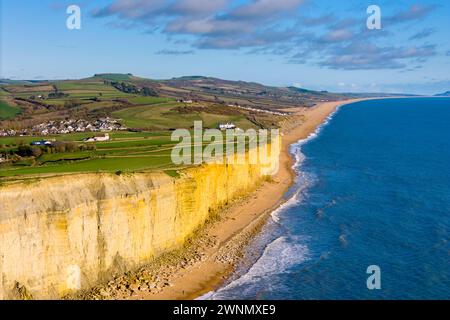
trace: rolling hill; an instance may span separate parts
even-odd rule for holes
[[[208,122],[212,125],[218,121],[237,121],[246,127],[253,125],[257,127],[276,126],[283,114],[288,113],[290,108],[299,107],[310,107],[320,102],[340,100],[365,96],[377,96],[377,94],[342,94],[311,90],[295,87],[274,87],[253,82],[235,81],[202,76],[187,76],[163,80],[148,79],[130,74],[110,73],[99,73],[84,79],[50,80],[10,80],[4,79],[0,81],[0,97],[3,103],[3,115],[0,120],[0,129],[11,128],[22,129],[47,121],[69,119],[81,119],[94,120],[100,117],[119,117],[131,127],[140,127],[137,129],[171,129],[176,125],[181,123],[185,124],[193,120],[217,119]],[[164,126],[163,119],[168,119]]]
[[[438,94],[435,94],[435,96],[440,97],[450,97],[450,91],[446,91],[446,92]]]

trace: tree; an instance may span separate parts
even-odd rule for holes
[[[79,148],[78,144],[72,141],[70,141],[65,143],[66,151],[69,152],[74,152],[79,150]]]
[[[31,152],[32,156],[36,157],[36,158],[40,156],[43,152],[41,148],[34,146],[32,147],[31,148]]]
[[[69,95],[59,91],[54,91],[56,92],[52,92],[48,94],[48,98],[62,98],[67,96]]]
[[[64,107],[68,109],[76,107],[80,105],[81,105],[81,101],[76,99],[71,99],[64,102]]]
[[[58,141],[54,143],[54,148],[57,153],[62,153],[66,151],[66,147],[64,142]]]
[[[142,92],[143,95],[146,96],[156,96],[158,95],[156,91],[154,89],[147,87],[143,87]]]
[[[30,146],[26,145],[20,145],[18,148],[17,154],[22,157],[27,157],[32,155],[32,151]]]

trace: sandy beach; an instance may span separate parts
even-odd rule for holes
[[[152,267],[144,267],[137,271],[112,280],[105,286],[97,289],[83,298],[146,299],[193,299],[218,288],[232,271],[239,260],[246,245],[265,223],[271,212],[285,201],[284,195],[293,182],[295,177],[292,169],[293,161],[289,151],[290,145],[301,139],[305,138],[317,128],[338,106],[358,101],[361,99],[350,100],[321,103],[311,108],[299,108],[294,110],[297,119],[303,119],[283,134],[279,170],[272,180],[265,182],[254,192],[243,199],[238,200],[226,208],[220,215],[219,220],[209,223],[195,238],[191,244],[182,250],[187,251],[174,257],[166,258],[158,264]]]

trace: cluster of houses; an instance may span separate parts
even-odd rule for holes
[[[21,135],[22,133],[22,131],[19,131],[21,132],[11,129],[0,129],[0,137],[12,136]]]
[[[108,117],[104,118],[101,118],[94,121],[89,121],[82,119],[77,120],[73,119],[57,121],[50,121],[36,125],[29,129],[16,130],[8,129],[0,130],[0,136],[34,135],[44,135],[64,134],[76,132],[104,132],[118,130],[127,130],[127,128],[114,119]]]

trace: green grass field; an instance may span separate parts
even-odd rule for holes
[[[0,97],[5,96],[11,96],[11,94],[3,89],[1,87],[0,90]]]
[[[14,168],[7,170],[0,169],[0,177],[5,177],[29,175],[56,174],[65,173],[88,172],[115,172],[120,171],[124,172],[148,170],[152,169],[171,168],[171,161],[170,156],[162,157],[137,157],[111,158],[96,158],[87,160],[71,161],[65,161],[60,164],[46,165],[42,166]]]
[[[131,79],[136,78],[128,74],[112,73],[103,73],[105,74],[100,74],[95,76],[94,79],[97,78],[104,80],[103,79],[111,81],[128,81]]]
[[[45,153],[33,160],[26,158],[13,164],[0,166],[0,177],[67,173],[80,172],[113,172],[120,171],[125,172],[165,168],[169,169],[173,167],[170,156],[172,147],[176,142],[171,142],[169,133],[143,132],[110,132],[111,141],[95,143],[96,149],[83,151],[54,153]],[[14,144],[28,144],[32,141],[40,140],[41,137],[18,137],[19,138],[0,138],[0,153],[7,152],[7,148],[2,149],[1,145]],[[80,141],[84,138],[93,134],[91,133],[78,133],[57,136],[53,138],[62,141]],[[42,137],[46,139],[51,137]]]
[[[95,143],[96,149],[71,152],[45,153],[36,158],[23,158],[18,162],[0,165],[0,178],[28,176],[32,177],[50,174],[56,174],[86,172],[133,172],[138,171],[161,170],[172,176],[177,176],[176,169],[181,168],[172,163],[171,155],[173,148],[179,141],[171,141],[170,133],[164,132],[159,133],[151,132],[113,132],[111,141]],[[59,140],[78,141],[87,134],[72,134],[57,137]],[[38,137],[23,137],[24,141],[30,142],[38,139]],[[0,146],[0,153],[8,151]],[[191,145],[191,154],[194,155],[194,149]],[[209,144],[204,141],[203,148]],[[4,144],[6,138],[2,138],[3,142]]]
[[[0,101],[0,120],[12,119],[13,118],[21,112],[21,109],[18,107],[8,105],[5,101],[1,100]]]
[[[161,97],[155,97],[141,96],[137,96],[135,97],[134,97],[127,99],[130,103],[137,104],[145,104],[147,105],[156,104],[174,101],[174,99]]]
[[[57,88],[62,91],[75,90],[85,90],[98,92],[113,91],[117,91],[114,87],[103,84],[105,83],[97,82],[90,82],[68,81],[59,81],[61,82],[57,82]]]
[[[140,96],[127,94],[118,90],[110,85],[105,84],[100,80],[95,81],[58,81],[54,83],[58,90],[68,95],[68,96],[62,99],[51,99],[51,98],[41,101],[48,104],[55,104],[54,101],[63,101],[71,99],[87,99],[98,98],[109,99],[129,97],[132,98]],[[35,96],[42,95],[47,97],[49,93],[54,92],[54,87],[49,85],[45,86],[37,86],[32,87],[16,86],[12,87],[15,96],[23,98],[28,98],[31,96]]]
[[[121,119],[126,126],[133,128],[144,128],[160,130],[183,128],[190,128],[194,125],[194,121],[203,121],[203,128],[215,128],[220,123],[231,121],[243,129],[251,128],[255,126],[242,115],[233,116],[222,114],[216,114],[204,112],[194,113],[181,113],[177,112],[176,108],[185,105],[181,103],[172,102],[154,105],[150,105],[128,108],[118,111],[112,113],[113,117]]]
[[[59,135],[40,136],[12,137],[0,137],[0,146],[2,145],[17,146],[21,144],[28,144],[32,142],[44,139],[48,140],[65,141],[80,141],[85,138],[95,135],[95,133],[91,132],[84,133],[74,133]],[[138,132],[120,131],[110,133],[111,141],[105,144],[115,142],[116,139],[129,140],[135,140],[158,137],[170,137],[170,132]]]
[[[245,115],[214,103],[195,103],[191,104],[179,103],[173,98],[145,96],[125,93],[103,81],[127,81],[140,79],[129,75],[117,74],[103,74],[88,79],[47,82],[23,85],[18,84],[7,86],[10,92],[0,89],[2,99],[27,98],[34,96],[34,105],[27,101],[22,108],[10,106],[0,99],[0,120],[12,119],[22,111],[25,119],[31,119],[35,116],[40,121],[46,121],[45,115],[49,113],[49,120],[57,114],[67,112],[67,117],[95,119],[106,116],[113,117],[129,128],[137,128],[145,130],[137,132],[126,131],[110,132],[111,141],[94,143],[83,143],[83,139],[97,134],[92,132],[66,134],[47,136],[0,137],[0,155],[8,158],[7,163],[0,163],[0,177],[43,176],[41,175],[82,172],[129,172],[147,170],[161,170],[174,177],[178,175],[171,159],[171,151],[176,142],[171,141],[171,131],[178,128],[191,129],[196,121],[201,121],[204,129],[217,127],[219,123],[232,122],[241,129],[256,128],[255,124],[248,120]],[[73,152],[60,152],[66,150],[61,144],[42,149],[43,154],[39,155],[39,150],[32,148],[26,151],[21,147],[42,139],[60,141],[76,141],[78,146],[68,145]],[[56,90],[68,95],[56,98],[48,98],[49,94]],[[37,95],[43,95],[46,99],[40,99]],[[67,102],[67,106],[70,110],[64,109]],[[26,155],[20,158],[17,154]]]

